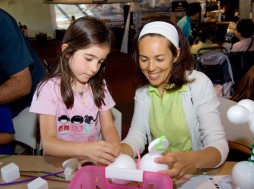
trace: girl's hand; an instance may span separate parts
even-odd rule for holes
[[[178,179],[182,177],[187,173],[196,169],[197,167],[197,154],[194,152],[175,152],[171,153],[168,153],[165,155],[154,159],[156,163],[164,164],[168,164],[169,168],[169,170],[165,170],[159,172],[169,175],[170,177]]]
[[[115,158],[119,156],[120,152],[120,150],[119,146],[103,141],[99,141],[97,142],[93,142],[89,143],[87,148],[86,149],[86,156],[87,156],[92,160],[97,162],[98,163],[102,164],[107,165],[111,163],[115,160]]]

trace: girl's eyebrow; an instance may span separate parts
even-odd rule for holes
[[[161,54],[159,55],[154,56],[157,57],[155,58],[166,56],[165,54]],[[140,54],[139,57],[143,57],[147,58],[147,56]]]
[[[143,55],[139,55],[139,57],[137,58],[144,59],[150,59],[148,57]]]
[[[86,55],[91,56],[96,58],[96,56],[92,54],[86,53],[83,54]]]
[[[93,57],[94,58],[98,59],[100,58],[95,55],[87,53],[84,53],[84,55]],[[108,58],[106,57],[101,58],[103,59],[99,59],[102,60],[106,60]]]

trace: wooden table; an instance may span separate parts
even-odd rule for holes
[[[39,156],[19,155],[15,155],[13,156],[0,156],[0,168],[13,162],[14,163],[18,166],[20,171],[21,171],[21,175],[20,179],[14,180],[17,181],[31,178],[34,176],[40,176],[48,174],[46,173],[40,173],[30,172],[28,171],[33,171],[44,172],[53,173],[61,171],[63,171],[62,164],[67,158],[59,158],[48,156]],[[50,189],[63,189],[67,188],[68,184],[69,183],[64,180],[66,179],[55,177],[56,176],[52,176],[50,177],[44,178],[48,183]],[[30,182],[24,182],[24,183],[12,185],[4,186],[0,186],[0,188],[17,189],[17,188],[22,189],[27,189],[27,184]],[[0,182],[1,183],[3,183],[1,175]],[[63,174],[58,175],[63,177]]]
[[[208,174],[212,176],[219,175],[231,175],[231,173],[232,169],[237,162],[225,162],[221,167],[214,169],[204,169]]]
[[[19,155],[16,155],[12,156],[0,156],[0,170],[3,166],[7,165],[12,162],[16,164],[19,168],[21,172],[21,177],[14,181],[18,181],[40,176],[44,175],[48,173],[53,173],[61,171],[63,171],[62,164],[67,158],[62,158],[47,156],[35,156]],[[204,170],[208,173],[208,175],[214,176],[212,175],[230,175],[232,169],[235,164],[235,162],[226,162],[225,164],[220,167],[216,169],[208,169]],[[44,178],[47,182],[48,180],[49,188],[52,189],[62,189],[67,188],[68,184],[69,183],[63,179],[65,178],[61,178],[54,176]],[[17,188],[22,189],[27,189],[27,184],[30,182],[24,182],[24,183],[12,185],[4,186],[0,186],[0,188],[15,189]],[[0,179],[0,183],[4,183],[1,175]],[[58,175],[63,177],[63,174]],[[48,172],[46,173],[41,173],[43,172]]]

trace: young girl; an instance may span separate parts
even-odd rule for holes
[[[105,60],[110,51],[111,41],[111,31],[103,22],[98,19],[91,17],[83,17],[76,20],[70,25],[65,34],[62,45],[62,54],[58,63],[52,66],[51,70],[39,85],[33,99],[30,111],[39,114],[41,138],[44,151],[45,154],[54,156],[88,158],[102,164],[110,164],[119,155],[120,141],[117,131],[114,125],[111,110],[115,103],[108,90],[104,78]],[[101,141],[101,133],[105,140]]]

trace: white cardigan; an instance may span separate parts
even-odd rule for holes
[[[195,79],[195,81],[187,85],[187,91],[182,93],[182,99],[183,107],[190,136],[192,143],[192,150],[198,150],[209,146],[213,146],[219,150],[221,154],[221,162],[217,166],[221,165],[226,159],[229,151],[227,139],[225,135],[224,127],[222,125],[219,112],[218,111],[219,102],[215,93],[212,82],[210,80],[206,75],[200,72],[194,70],[192,73],[187,76],[189,80]],[[153,139],[150,132],[149,125],[150,98],[147,91],[149,86],[145,86],[136,90],[135,99],[135,104],[134,113],[129,131],[127,137],[121,142],[129,144],[132,148],[136,157],[135,149],[138,148],[142,153],[144,150],[148,139],[149,144]]]

